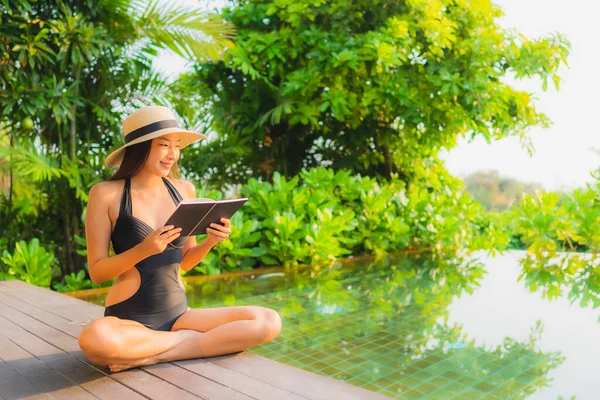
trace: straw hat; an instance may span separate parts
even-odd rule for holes
[[[107,168],[114,168],[119,166],[123,158],[126,147],[161,136],[172,133],[179,133],[180,140],[180,149],[196,141],[207,137],[202,134],[186,130],[179,127],[174,115],[168,108],[161,106],[144,106],[131,114],[124,120],[122,125],[125,141],[124,145],[110,153],[106,158],[104,163]]]

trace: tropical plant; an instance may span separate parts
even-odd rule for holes
[[[600,170],[595,175],[595,182],[588,184],[586,189],[577,189],[560,197],[557,193],[538,192],[534,195],[523,198],[518,207],[511,211],[506,217],[511,222],[510,229],[518,233],[527,247],[527,255],[520,260],[523,270],[519,279],[523,279],[530,290],[541,290],[544,296],[551,299],[562,296],[566,290],[570,302],[577,302],[582,306],[600,307],[600,227],[597,222],[600,218]]]
[[[83,213],[90,186],[107,177],[102,162],[109,151],[122,144],[120,126],[123,116],[141,105],[150,103],[169,105],[169,89],[165,77],[153,69],[152,63],[159,49],[168,50],[193,61],[219,58],[231,42],[233,35],[231,25],[222,23],[222,18],[200,8],[186,8],[153,0],[49,1],[6,0],[0,2],[0,143],[0,175],[8,177],[8,192],[0,194],[0,235],[8,238],[7,248],[12,250],[15,241],[35,236],[45,243],[59,243],[56,248],[62,275],[77,274],[84,269],[84,260],[75,237],[83,236]]]
[[[68,292],[81,290],[95,288],[94,284],[91,280],[87,279],[85,270],[80,270],[77,274],[73,273],[65,276],[64,279],[66,283],[65,284],[59,283],[61,282],[54,283],[53,287],[56,291],[61,292]]]
[[[239,211],[231,217],[231,224],[235,227],[228,240],[220,243],[216,246],[207,254],[202,263],[195,267],[191,274],[213,274],[217,273],[251,269],[256,264],[256,260],[265,254],[266,250],[256,245],[261,234],[256,229],[258,222],[244,217],[243,211]]]
[[[342,256],[374,255],[378,256],[409,250],[425,251],[442,258],[449,254],[464,254],[481,249],[494,252],[496,248],[506,248],[508,237],[499,218],[493,218],[486,214],[478,203],[472,202],[462,187],[459,179],[453,178],[441,167],[435,170],[436,177],[428,180],[430,186],[406,188],[402,181],[379,182],[373,178],[351,175],[350,171],[321,168],[305,169],[289,180],[275,171],[272,183],[252,179],[240,188],[241,195],[249,198],[242,211],[235,214],[232,223],[234,229],[230,239],[216,246],[190,274],[205,274],[270,265],[326,264]]]
[[[56,260],[53,253],[40,246],[40,242],[36,237],[27,242],[23,241],[16,242],[14,253],[10,254],[7,250],[3,250],[0,260],[8,267],[5,278],[14,279],[18,279],[34,285],[49,288],[52,276],[56,266]]]
[[[250,177],[267,179],[276,171],[289,179],[305,168],[328,166],[335,170],[346,169],[364,176],[391,178],[398,177],[409,184],[422,181],[428,170],[436,167],[440,150],[454,147],[460,137],[471,138],[480,136],[489,141],[510,136],[521,137],[524,146],[530,146],[525,133],[530,126],[548,126],[548,118],[536,110],[534,96],[509,85],[504,77],[540,78],[544,91],[549,80],[559,86],[558,68],[568,57],[570,43],[560,34],[531,39],[496,24],[503,11],[489,0],[473,2],[442,0],[375,1],[313,0],[298,3],[285,0],[241,0],[224,9],[222,15],[237,28],[235,45],[220,62],[199,63],[195,71],[183,76],[176,86],[177,92],[192,93],[199,102],[177,101],[179,112],[213,127],[217,134],[207,147],[193,150],[197,156],[186,158],[185,167],[210,181],[245,183]],[[228,152],[206,164],[205,154],[216,155],[220,151]]]

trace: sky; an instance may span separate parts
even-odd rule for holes
[[[592,180],[590,173],[600,167],[600,126],[597,122],[597,117],[600,113],[600,23],[596,20],[600,14],[600,2],[593,0],[572,0],[568,3],[563,0],[494,0],[506,14],[497,22],[507,28],[513,28],[530,38],[543,36],[558,31],[571,41],[571,53],[568,59],[568,68],[562,65],[558,72],[562,79],[559,92],[550,83],[546,92],[542,91],[540,80],[508,81],[516,88],[530,92],[536,97],[537,110],[547,115],[554,124],[549,128],[531,128],[528,132],[535,149],[531,157],[521,145],[518,138],[506,138],[489,144],[479,138],[471,142],[462,140],[457,147],[441,153],[449,172],[461,176],[478,171],[497,170],[501,176],[512,177],[522,181],[540,183],[548,190],[567,190],[584,185]],[[188,62],[168,52],[161,52],[155,65],[167,75],[173,76],[185,70]],[[221,7],[226,1],[204,1],[208,8]],[[180,5],[193,6],[200,3],[194,0],[176,0]]]
[[[535,153],[530,157],[517,138],[508,138],[488,144],[483,140],[476,140],[471,143],[463,142],[442,156],[450,172],[459,175],[466,174],[479,170],[497,170],[501,175],[513,177],[523,181],[540,183],[548,190],[568,189],[584,185],[591,180],[590,172],[600,167],[600,125],[597,121],[600,110],[600,68],[600,25],[597,19],[600,14],[600,2],[593,0],[573,0],[569,2],[554,0],[497,0],[493,2],[501,6],[505,14],[499,22],[502,26],[515,28],[528,37],[538,37],[557,31],[566,36],[571,42],[571,53],[568,59],[569,68],[561,67],[559,74],[562,79],[560,90],[556,91],[550,84],[547,91],[543,92],[539,81],[519,81],[514,84],[518,88],[537,95],[537,109],[547,115],[554,123],[549,129],[533,128],[527,133],[534,143]],[[597,154],[593,148],[599,149]]]

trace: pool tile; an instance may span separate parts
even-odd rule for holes
[[[490,395],[487,395],[484,393],[476,389],[470,388],[468,388],[458,394],[471,400],[472,399],[480,399],[489,398],[494,397]]]
[[[329,364],[321,361],[317,361],[310,364],[311,369],[316,370],[320,370],[329,366]]]
[[[424,394],[420,392],[413,389],[414,390],[410,390],[401,393],[401,398],[406,399],[422,399],[424,396]]]
[[[422,383],[422,380],[414,376],[415,375],[411,375],[401,379],[399,383],[404,387],[412,389],[418,386]]]
[[[522,390],[510,390],[509,388],[505,387],[498,387],[493,390],[489,392],[489,394],[495,396],[500,399],[507,399],[520,394],[522,394]]]
[[[438,387],[442,387],[447,386],[452,383],[451,381],[441,376],[435,376],[428,381],[428,382]]]
[[[423,383],[415,388],[418,391],[424,394],[427,394],[435,391],[439,388],[435,385],[428,382],[430,381]]]
[[[447,370],[443,373],[441,375],[449,379],[450,380],[455,380],[463,376],[459,373],[450,369],[451,370]]]
[[[384,387],[388,387],[399,381],[385,377],[378,379],[376,382],[379,386]]]
[[[457,393],[459,394],[456,394],[452,397],[448,397],[448,399],[455,400],[470,400],[474,399],[471,397],[466,396],[468,395],[461,393]]]
[[[441,363],[436,363],[426,367],[426,371],[432,374],[436,375],[440,375],[447,371],[448,369],[447,365],[445,365]]]
[[[348,383],[357,386],[362,386],[369,382],[365,380],[357,377],[355,377],[345,381]]]
[[[421,381],[424,382],[434,377],[434,375],[424,370],[422,370],[413,375],[415,377]]]
[[[485,393],[485,392],[489,392],[494,389],[496,388],[496,386],[488,382],[483,381],[474,385],[473,387]]]

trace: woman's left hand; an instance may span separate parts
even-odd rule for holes
[[[215,223],[211,223],[207,229],[208,237],[207,239],[215,244],[223,241],[229,238],[231,231],[231,224],[229,219],[225,218],[221,218],[220,220],[225,226]]]

